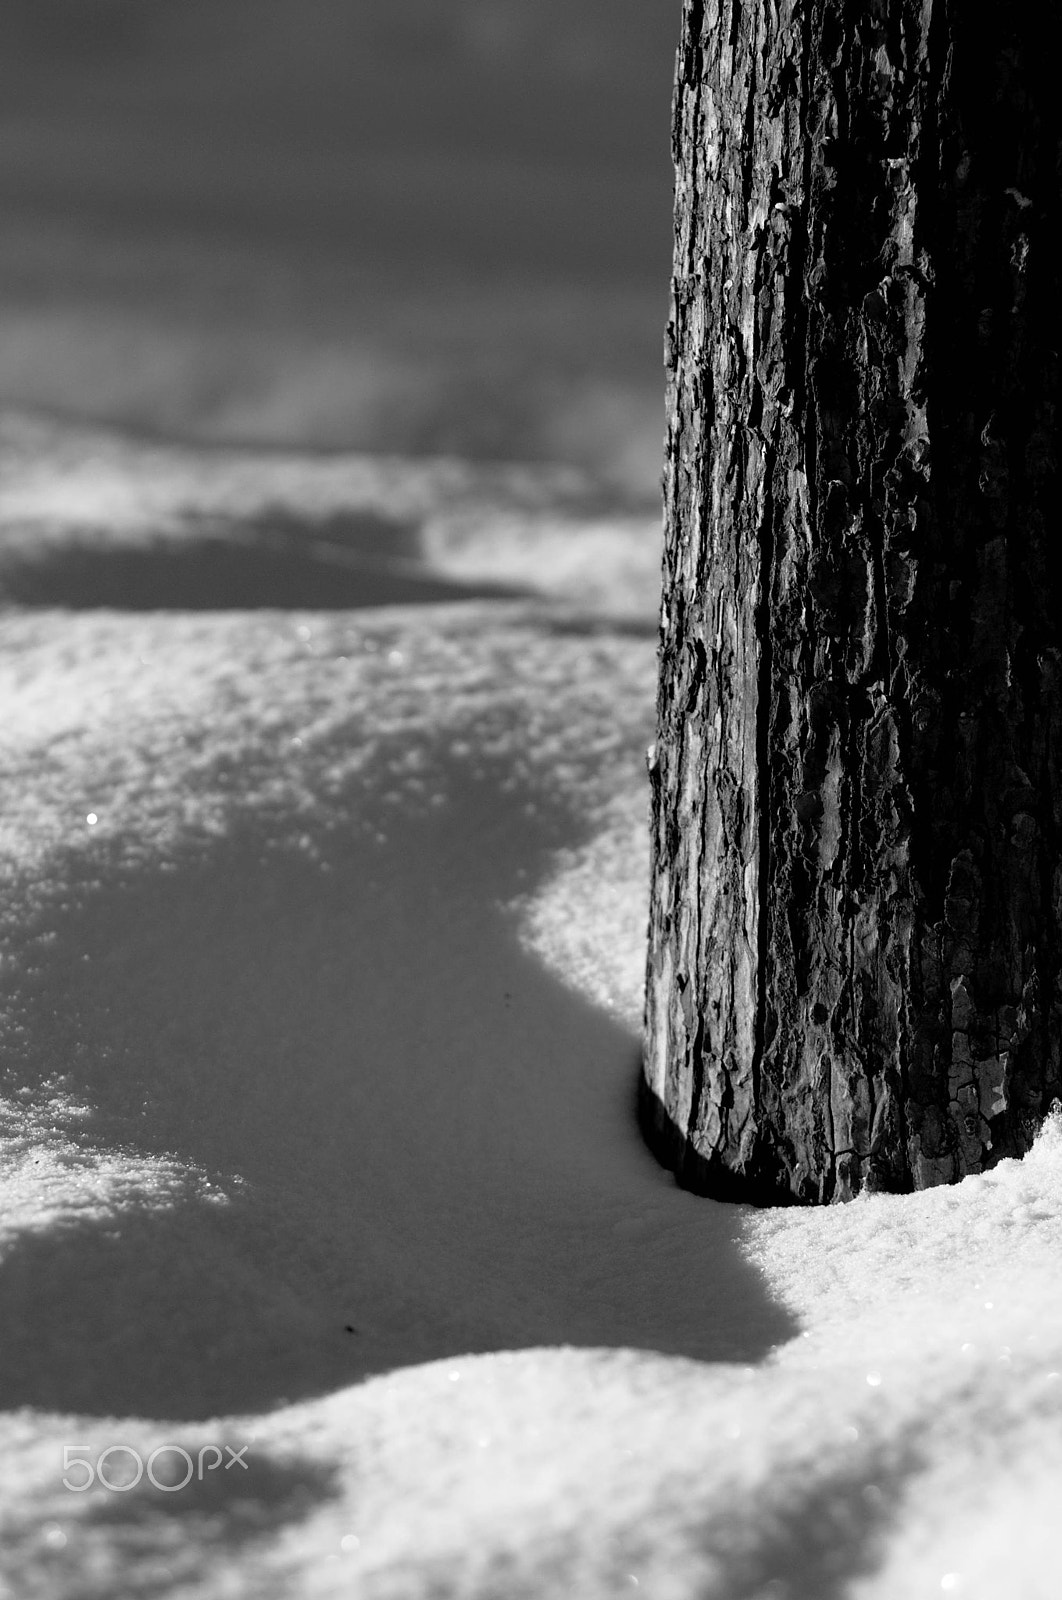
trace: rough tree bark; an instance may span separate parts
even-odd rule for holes
[[[1059,538],[1060,146],[1057,26],[1043,0],[1013,0],[986,16],[964,0],[685,0],[675,95],[676,255],[667,348],[670,373],[658,744],[651,753],[653,868],[642,1125],[682,1183],[718,1195],[760,1200],[840,1201],[864,1188],[902,1191],[957,1179],[1025,1149],[1060,1084],[1062,833],[1062,587],[1049,560]]]

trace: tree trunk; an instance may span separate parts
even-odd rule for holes
[[[643,1124],[660,1156],[688,1187],[754,1201],[841,1201],[863,1188],[902,1191],[958,1179],[1026,1149],[1060,1083],[1062,835],[1062,586],[1048,560],[1059,539],[1058,401],[1060,136],[1056,26],[1043,0],[1010,0],[990,22],[965,0],[685,0],[675,99],[676,223],[666,476],[666,538],[657,749],[651,753],[653,860]]]

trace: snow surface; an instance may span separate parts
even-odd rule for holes
[[[1060,1588],[1053,1516],[1062,1480],[1062,1123],[1051,1121],[1028,1157],[943,1191],[863,1198],[844,1209],[753,1212],[684,1195],[645,1153],[633,1124],[646,889],[644,748],[652,732],[654,599],[632,522],[590,503],[576,480],[456,466],[184,452],[8,417],[0,555],[3,803],[0,831],[0,1341],[3,1596],[81,1600],[120,1596],[610,1597],[634,1592],[675,1600],[906,1600],[950,1593],[979,1600],[1055,1600]],[[338,586],[317,610],[284,609],[289,570],[273,566],[280,506],[285,550]],[[248,1453],[177,1490],[129,1481],[135,1449],[166,1486],[213,1444]],[[64,1488],[63,1445],[94,1462],[110,1447],[108,1488]],[[114,552],[136,555],[154,607],[131,606]],[[219,610],[205,539],[227,548],[233,609]],[[54,605],[99,569],[109,609]],[[558,602],[545,554],[560,549],[580,604]]]

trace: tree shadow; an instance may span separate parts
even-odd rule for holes
[[[58,1550],[41,1546],[41,1527],[36,1517],[12,1525],[5,1535],[4,1561],[16,1591],[77,1596],[79,1600],[110,1600],[117,1594],[127,1597],[218,1592],[219,1565],[258,1580],[257,1594],[279,1593],[275,1573],[253,1572],[260,1550],[275,1551],[277,1539],[319,1512],[323,1503],[342,1496],[339,1470],[302,1455],[271,1456],[239,1436],[227,1435],[233,1456],[244,1452],[234,1466],[220,1443],[213,1448],[177,1433],[167,1434],[162,1446],[151,1440],[115,1446],[104,1461],[109,1489],[97,1481],[63,1510],[68,1536]],[[72,1479],[82,1481],[86,1470],[71,1460]],[[89,1465],[100,1459],[97,1452],[82,1446]],[[142,1473],[135,1483],[137,1456]]]
[[[711,1600],[846,1600],[855,1581],[877,1571],[899,1506],[924,1461],[918,1449],[906,1444],[899,1449],[883,1446],[852,1460],[838,1459],[832,1470],[821,1461],[802,1474],[790,1458],[779,1456],[776,1480],[761,1484],[759,1501],[750,1483],[746,1499],[734,1503],[734,1516],[719,1517],[716,1495],[700,1529],[686,1525],[698,1502],[695,1474],[686,1488],[681,1526],[670,1533],[670,1592]],[[492,1595],[571,1592],[571,1551],[562,1544],[543,1541],[541,1549],[528,1557],[523,1548],[504,1548],[493,1555],[484,1591]],[[653,1578],[660,1573],[660,1531],[655,1518],[634,1519],[615,1536],[608,1551],[614,1593],[642,1590],[656,1593]],[[425,1592],[452,1593],[461,1587],[452,1558],[434,1562],[421,1576]],[[696,1572],[705,1568],[712,1576],[698,1583]]]
[[[871,1575],[881,1566],[882,1550],[901,1500],[922,1463],[917,1450],[907,1447],[899,1451],[881,1450],[876,1458],[838,1465],[836,1472],[814,1475],[811,1486],[784,1506],[766,1506],[758,1521],[748,1512],[746,1525],[755,1527],[755,1547],[723,1558],[727,1575],[726,1600],[846,1600],[854,1581]],[[707,1529],[702,1547],[710,1559],[719,1560],[718,1529]],[[708,1592],[713,1600],[722,1592],[714,1581]]]
[[[301,519],[276,511],[255,518],[192,520],[180,534],[134,544],[89,539],[44,543],[36,549],[7,551],[0,572],[0,597],[9,604],[32,607],[107,608],[123,610],[332,609],[449,602],[466,599],[519,597],[529,591],[509,585],[451,580],[432,571],[423,563],[418,525],[363,510],[316,520]]]
[[[151,1461],[151,1478],[145,1473],[128,1496],[96,1485],[86,1492],[85,1508],[95,1523],[156,1536],[136,1541],[160,1551],[171,1536],[186,1538],[185,1525],[197,1524],[197,1533],[208,1532],[221,1516],[225,1524],[213,1530],[229,1549],[276,1532],[279,1524],[297,1522],[320,1510],[321,1502],[341,1494],[339,1470],[308,1458],[277,1460],[230,1432],[227,1456],[222,1443],[192,1441],[182,1444],[179,1436],[140,1452],[142,1461]],[[131,1479],[135,1474],[135,1460],[119,1447],[108,1461],[109,1482],[120,1485],[123,1467]]]
[[[11,1074],[17,1084],[44,1083],[62,1063],[65,1091],[90,1109],[67,1133],[79,1142],[88,1182],[101,1151],[164,1156],[189,1175],[185,1191],[66,1211],[64,1220],[20,1234],[0,1264],[0,1322],[5,1332],[0,1405],[187,1418],[263,1409],[428,1358],[533,1345],[633,1346],[712,1361],[755,1361],[795,1329],[740,1251],[741,1212],[681,1192],[643,1146],[630,1103],[638,1047],[631,1034],[562,983],[521,946],[509,903],[579,831],[570,816],[494,775],[477,779],[438,760],[431,779],[446,803],[419,808],[379,798],[304,835],[301,848],[271,848],[271,829],[247,818],[214,843],[170,858],[166,871],[65,863],[70,888],[33,982],[17,984]],[[196,1186],[194,1172],[207,1173],[225,1198]]]

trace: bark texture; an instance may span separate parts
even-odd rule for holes
[[[1062,553],[1059,531],[1060,139],[1056,27],[1049,6],[1015,0],[990,15],[957,0],[685,0],[675,95],[676,252],[667,355],[670,376],[658,743],[651,754],[653,859],[643,1123],[659,1154],[690,1187],[753,1200],[835,1201],[867,1188],[901,1191],[954,1180],[1025,1150],[1060,1083],[1062,840],[1062,590],[1051,557]]]

